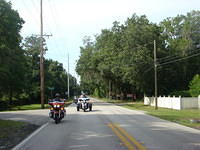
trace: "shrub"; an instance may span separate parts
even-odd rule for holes
[[[184,91],[186,90],[182,91],[176,91],[169,94],[172,96],[178,96],[187,97],[191,97],[191,93],[190,95],[189,91]]]
[[[193,97],[198,97],[196,96],[200,95],[200,75],[198,74],[196,75],[195,75],[190,83],[189,87],[189,89],[190,87],[189,92]]]
[[[5,110],[7,110],[9,107],[9,105],[8,101],[0,100],[0,111]]]

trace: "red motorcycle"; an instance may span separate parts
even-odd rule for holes
[[[56,124],[60,122],[64,117],[66,112],[64,107],[65,103],[64,102],[56,101],[49,101],[49,105],[51,106],[50,108],[50,112],[49,114],[50,118],[54,119]]]

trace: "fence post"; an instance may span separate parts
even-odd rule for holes
[[[182,98],[183,97],[179,96],[180,104],[180,111],[183,107]]]

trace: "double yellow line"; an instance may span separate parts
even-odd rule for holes
[[[119,138],[123,143],[129,150],[137,150],[135,149],[142,150],[146,150],[146,148],[142,145],[134,138],[127,133],[123,128],[119,127],[119,125],[111,123],[108,124],[108,125],[112,130]]]

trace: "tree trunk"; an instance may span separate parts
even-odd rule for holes
[[[9,105],[12,105],[13,101],[12,103],[13,92],[12,87],[10,87],[9,92]]]

